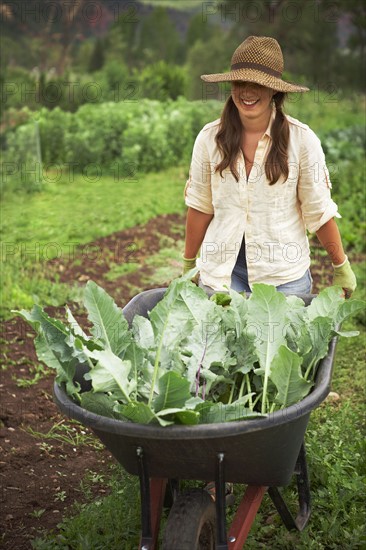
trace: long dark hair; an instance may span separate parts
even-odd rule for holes
[[[267,156],[265,164],[265,172],[271,186],[275,184],[283,174],[286,181],[289,173],[288,160],[289,125],[282,109],[286,94],[282,92],[278,92],[273,96],[273,100],[276,110],[276,115],[271,130],[272,144]],[[229,166],[232,173],[236,180],[239,181],[239,175],[236,166],[236,161],[240,148],[241,138],[243,129],[238,112],[231,95],[230,95],[225,104],[221,117],[219,129],[215,139],[218,147],[223,157],[220,163],[216,166],[215,171],[220,173],[221,177],[223,170]]]

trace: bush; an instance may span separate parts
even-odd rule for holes
[[[214,102],[204,103],[188,101],[181,97],[175,102],[170,100],[163,102],[145,99],[134,101],[108,102],[97,104],[86,104],[80,107],[76,113],[65,112],[58,107],[50,111],[43,107],[38,114],[41,141],[42,161],[48,164],[74,163],[74,171],[80,171],[92,164],[96,164],[101,168],[112,169],[118,162],[122,167],[133,165],[133,169],[144,172],[160,170],[176,163],[188,163],[191,156],[194,139],[203,125],[218,116],[222,105]],[[32,141],[35,113],[32,120],[7,134],[7,148],[6,157],[14,162],[22,161]]]
[[[175,100],[180,96],[185,95],[187,83],[187,74],[185,69],[174,65],[170,65],[163,61],[150,65],[143,69],[140,74],[134,73],[137,79],[139,96],[146,98],[155,99],[161,101],[169,99]]]

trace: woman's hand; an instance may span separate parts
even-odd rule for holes
[[[183,256],[183,264],[182,275],[184,275],[196,267],[196,258],[188,259]],[[199,278],[199,272],[197,272],[190,280],[198,286]]]
[[[345,298],[349,298],[352,294],[356,288],[357,284],[356,276],[355,275],[346,256],[345,261],[341,265],[337,266],[333,265],[334,270],[333,279],[333,285],[341,286],[345,293]]]
[[[183,266],[182,273],[183,275],[192,269],[196,267],[196,257],[194,258],[188,259],[184,257],[183,258]]]

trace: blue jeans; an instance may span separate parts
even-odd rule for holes
[[[231,288],[238,292],[252,292],[248,283],[248,277],[245,250],[245,240],[243,237],[243,240],[236,263],[233,270],[231,278]],[[282,284],[276,287],[277,290],[286,294],[309,294],[312,290],[312,279],[309,268],[300,279]],[[210,287],[201,284],[199,285],[207,291]]]

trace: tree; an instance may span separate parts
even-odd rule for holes
[[[193,47],[195,43],[199,40],[203,42],[207,42],[211,39],[214,34],[221,32],[220,28],[216,25],[211,25],[209,18],[204,19],[201,13],[196,13],[190,20],[186,35],[186,49],[188,50]]]
[[[139,37],[138,44],[143,65],[153,62],[163,60],[169,63],[176,63],[179,50],[179,36],[165,8],[157,7],[142,21],[141,32]]]
[[[201,40],[197,40],[194,46],[189,50],[187,58],[188,87],[187,92],[188,98],[193,100],[200,99],[223,99],[222,88],[226,85],[212,84],[207,84],[200,79],[200,75],[219,72],[225,72],[229,70],[230,62],[228,58],[233,50],[233,45],[231,35],[226,33],[222,32],[212,37],[209,41],[205,42]]]
[[[105,59],[104,48],[104,47],[103,43],[101,39],[97,39],[95,43],[94,48],[91,55],[89,63],[89,72],[94,72],[101,69],[103,67]]]
[[[276,38],[280,44],[284,54],[286,71],[292,75],[304,77],[304,83],[312,87],[317,86],[335,90],[340,87],[362,87],[362,61],[365,44],[365,33],[366,11],[364,3],[359,0],[336,0],[331,2],[327,0],[258,0],[254,3],[240,0],[236,3],[235,22],[229,33],[238,37],[238,45],[247,35],[264,35]],[[347,19],[352,33],[349,41],[350,51],[341,50],[340,34]],[[225,20],[225,5],[228,15],[235,4],[227,0],[223,0],[222,16]]]
[[[181,67],[174,65],[170,65],[163,61],[160,61],[155,64],[145,67],[139,77],[139,84],[142,97],[163,101],[169,98],[175,100],[181,95],[184,96],[186,87],[186,71]]]

